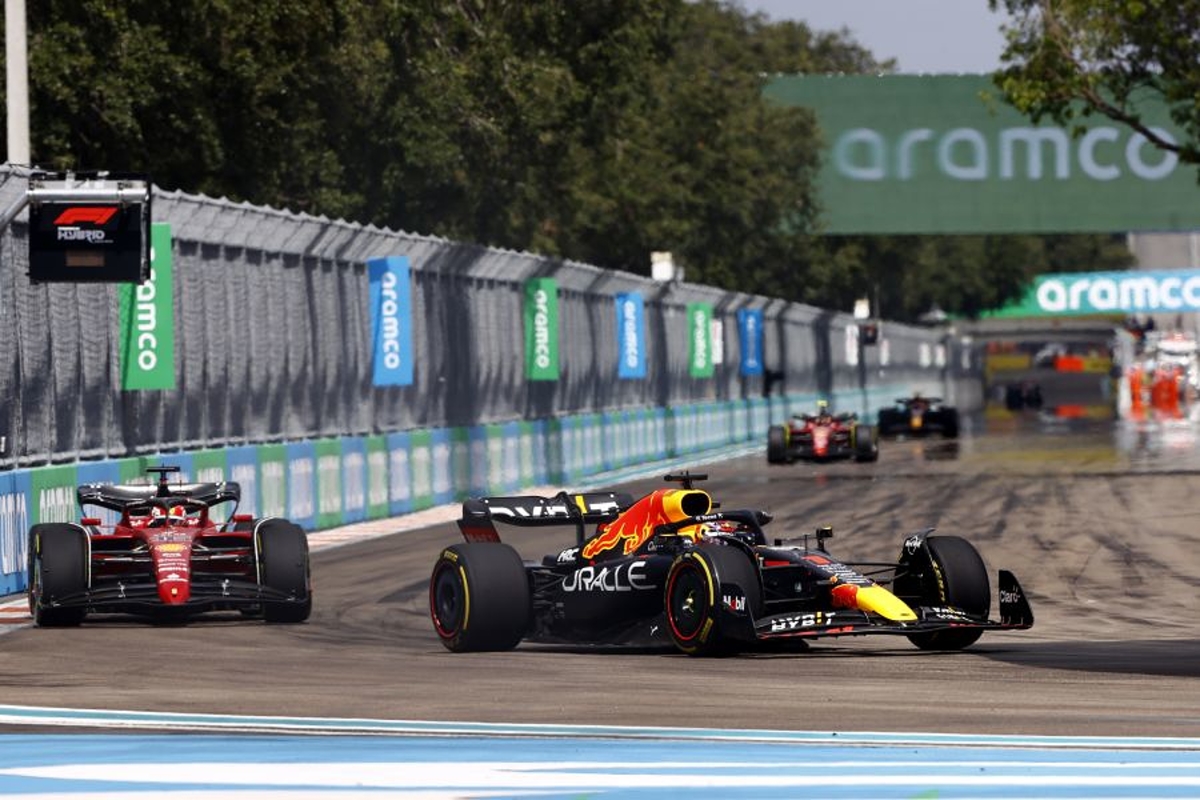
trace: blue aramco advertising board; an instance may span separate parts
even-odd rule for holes
[[[618,293],[615,297],[618,345],[618,377],[624,379],[641,379],[646,377],[645,333],[644,318],[644,302],[640,293]]]
[[[369,305],[371,317],[372,348],[373,352],[372,381],[374,386],[407,386],[413,383],[412,315],[411,304],[410,268],[407,256],[389,256],[371,259],[367,262],[369,279]]]
[[[740,373],[745,376],[755,376],[763,374],[763,363],[762,358],[763,346],[763,312],[758,309],[742,309],[737,312],[737,318],[741,353],[740,366]]]

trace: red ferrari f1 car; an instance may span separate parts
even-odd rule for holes
[[[687,474],[665,476],[683,487],[656,490],[638,500],[618,492],[482,498],[465,501],[459,526],[467,542],[445,548],[434,565],[429,587],[430,612],[437,637],[454,652],[508,650],[525,641],[582,645],[671,645],[691,655],[730,653],[777,641],[864,634],[902,635],[923,650],[958,650],[973,644],[984,631],[1026,629],[1034,618],[1021,586],[1011,572],[999,571],[999,621],[990,620],[992,597],[988,573],[977,550],[962,538],[919,531],[904,540],[895,563],[842,562],[825,549],[832,529],[820,527],[813,536],[769,541],[763,529],[772,519],[763,510],[715,510],[711,496],[693,485],[707,476]],[[526,563],[514,548],[500,541],[496,522],[517,526],[575,527],[579,544]]]
[[[819,401],[816,414],[793,415],[786,423],[769,426],[767,440],[767,461],[772,464],[793,463],[796,459],[815,461],[851,458],[858,462],[872,462],[878,460],[878,430],[872,426],[861,424],[854,413],[832,414],[824,401]]]
[[[310,616],[312,601],[308,544],[304,529],[279,517],[258,519],[235,512],[241,495],[238,483],[169,483],[168,476],[179,471],[177,466],[149,467],[148,471],[158,475],[157,485],[85,484],[76,489],[81,509],[92,506],[120,513],[115,525],[103,526],[100,517],[84,516],[79,523],[43,523],[32,526],[29,535],[29,608],[38,626],[79,626],[89,612],[145,615],[176,621],[206,611],[234,610],[275,623],[303,622]],[[227,522],[217,523],[211,516],[212,507],[227,503],[235,504]]]

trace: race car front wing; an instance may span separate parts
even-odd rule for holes
[[[854,609],[815,610],[773,614],[754,621],[754,635],[759,640],[804,637],[810,638],[870,634],[910,635],[957,628],[971,628],[985,630],[1021,630],[1033,627],[1033,614],[1024,592],[1014,574],[1006,570],[999,570],[999,621],[975,617],[951,606],[920,606],[913,609],[919,618],[912,622],[896,622],[877,615]]]
[[[264,602],[275,603],[299,603],[307,600],[250,581],[231,579],[222,579],[215,581],[195,581],[191,584],[189,600],[172,607],[160,600],[157,584],[152,581],[132,581],[95,587],[86,591],[60,597],[46,603],[47,608],[84,608],[97,613],[147,613],[159,609],[177,608],[184,612],[196,612],[252,608]]]

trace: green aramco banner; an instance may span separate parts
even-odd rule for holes
[[[1035,316],[1172,313],[1200,311],[1200,270],[1134,270],[1121,272],[1059,273],[1038,276],[1022,299],[986,316],[993,318],[1021,318]]]
[[[714,373],[713,351],[711,335],[712,321],[712,306],[706,303],[687,303],[687,313],[689,352],[689,375],[694,378],[703,378],[712,377]]]
[[[764,93],[778,103],[810,107],[814,112],[825,144],[819,186],[827,234],[1104,232],[1192,230],[1200,227],[1200,197],[1196,166],[1180,163],[1174,154],[1153,147],[1142,134],[1102,117],[1091,117],[1081,137],[1051,123],[1035,124],[1004,103],[988,76],[786,76],[770,81]],[[1148,102],[1139,111],[1158,135],[1177,142],[1184,139],[1161,105]]]
[[[119,352],[122,390],[154,390],[175,388],[172,245],[170,224],[154,222],[151,226],[151,267],[149,279],[141,284],[122,284],[119,288]]]
[[[526,376],[528,380],[559,380],[558,320],[557,289],[555,280],[550,278],[534,278],[526,282],[525,289],[524,318],[525,340]]]

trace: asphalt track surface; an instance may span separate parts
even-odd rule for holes
[[[77,708],[384,719],[775,729],[805,731],[920,731],[958,733],[1200,737],[1200,507],[1200,471],[1195,426],[1184,423],[1132,425],[1092,420],[1063,421],[1028,412],[973,421],[958,439],[884,441],[878,463],[768,466],[760,453],[708,466],[708,490],[726,507],[761,507],[776,515],[767,533],[791,537],[828,524],[836,530],[829,549],[844,560],[892,560],[906,534],[928,526],[966,537],[980,549],[990,569],[1013,569],[1029,594],[1037,622],[1031,631],[988,634],[964,653],[925,653],[898,636],[818,640],[806,650],[699,660],[665,650],[594,650],[526,645],[507,653],[457,655],[445,651],[432,631],[427,610],[427,576],[442,546],[462,540],[447,523],[314,553],[315,612],[308,624],[272,626],[217,614],[185,625],[157,626],[121,617],[92,617],[79,629],[19,629],[0,637],[0,703]],[[521,529],[505,538],[531,559],[572,543],[571,531]],[[637,493],[662,484],[648,478],[626,486]]]

